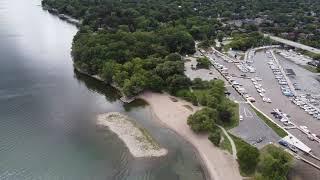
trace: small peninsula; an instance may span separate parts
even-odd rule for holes
[[[152,157],[158,157],[165,156],[169,152],[165,149],[160,147],[159,145],[150,135],[145,129],[141,128],[135,123],[132,122],[129,117],[117,112],[111,112],[107,113],[98,115],[97,120],[97,126],[107,127],[113,132],[118,135],[118,136],[125,144],[129,150],[132,155],[137,158]]]

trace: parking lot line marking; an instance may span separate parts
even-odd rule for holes
[[[251,111],[246,108],[243,108],[244,113],[246,117],[251,117],[249,118],[253,117],[253,115]]]
[[[245,117],[247,117],[246,111],[244,107],[243,110]]]

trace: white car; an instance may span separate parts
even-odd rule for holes
[[[316,112],[311,111],[308,112],[309,115],[312,115]]]
[[[239,117],[240,122],[241,121],[243,120],[243,116],[241,114]]]
[[[264,97],[263,96],[263,101],[269,103],[271,103],[272,102],[270,98]]]
[[[255,102],[256,100],[252,97],[248,97],[247,100],[251,102]]]

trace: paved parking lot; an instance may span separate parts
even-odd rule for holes
[[[229,75],[233,75],[233,79],[240,83],[252,97],[256,99],[255,105],[261,110],[272,117],[270,113],[275,107],[290,115],[293,122],[298,125],[304,125],[308,127],[311,132],[320,133],[317,129],[320,127],[320,121],[316,120],[295,105],[285,96],[282,93],[279,85],[267,63],[269,59],[264,51],[258,51],[253,58],[254,62],[253,64],[256,69],[256,73],[243,73],[233,63],[229,63],[214,54],[208,53],[208,56],[228,68]],[[236,92],[230,84],[226,83],[226,87],[229,92],[231,92],[230,99],[237,101],[240,106],[240,113],[243,117],[244,120],[240,122],[239,126],[229,131],[242,138],[249,143],[254,144],[258,139],[262,138],[263,142],[256,144],[258,148],[270,142],[276,142],[281,138],[273,132],[274,131],[265,124],[254,112],[248,104],[246,104],[242,97]],[[296,136],[300,140],[310,147],[316,156],[320,156],[320,144],[316,142],[309,140],[305,134],[295,128],[288,131]],[[263,85],[263,87],[266,91],[266,95],[272,100],[272,103],[267,103],[263,101],[253,84],[250,78],[257,77],[263,79],[259,83]],[[210,69],[213,73],[214,77],[223,78],[216,69]],[[316,164],[320,164],[319,161],[306,157]],[[279,125],[283,126],[283,124],[277,119],[273,118]],[[240,77],[241,74],[246,74],[247,78]],[[196,70],[196,72],[200,72],[199,77],[202,71]]]
[[[320,122],[306,113],[299,107],[292,103],[289,98],[283,95],[277,80],[276,80],[272,71],[267,63],[270,60],[265,51],[257,51],[253,58],[254,62],[253,65],[256,69],[256,73],[243,73],[237,68],[235,64],[227,62],[213,54],[208,53],[208,56],[213,58],[216,61],[228,68],[228,73],[234,77],[231,77],[243,86],[246,90],[248,94],[256,99],[255,106],[267,114],[275,120],[280,126],[284,126],[279,120],[272,117],[270,113],[275,108],[281,109],[285,113],[290,115],[292,122],[299,126],[307,126],[312,133],[320,134],[319,129]],[[244,114],[244,119],[237,128],[232,129],[231,132],[247,141],[247,142],[251,143],[262,137],[266,136],[265,140],[266,141],[258,145],[258,147],[270,141],[276,142],[279,138],[267,125],[254,114],[252,110],[244,104],[240,102],[240,113]],[[320,144],[317,142],[309,140],[307,136],[298,129],[291,129],[288,131],[312,149],[313,154],[319,157],[320,155]],[[259,83],[263,85],[263,87],[266,91],[265,93],[272,101],[272,103],[267,103],[263,101],[253,84],[250,78],[257,77],[263,79]],[[303,154],[303,157],[320,166],[320,161],[314,159]],[[240,78],[241,74],[246,74],[247,78]],[[230,99],[237,99],[237,96],[231,96]],[[232,87],[226,87],[231,91]],[[272,132],[269,134],[269,128]]]
[[[288,76],[292,82],[293,83],[297,83],[299,88],[301,88],[301,90],[299,91],[297,91],[297,93],[302,94],[310,93],[311,94],[319,95],[320,93],[319,88],[320,90],[320,84],[317,79],[318,77],[319,79],[318,75],[309,71],[282,57],[278,55],[275,56],[278,58],[281,65],[284,69],[292,69],[296,75],[297,76]]]
[[[226,84],[227,89],[230,94],[229,98],[239,103],[239,112],[242,117],[243,115],[243,120],[239,122],[239,126],[234,128],[230,130],[231,133],[241,138],[247,142],[256,146],[260,148],[267,144],[271,142],[276,143],[280,140],[280,137],[255,114],[250,105],[246,103],[242,96],[241,97],[230,84]],[[233,63],[229,63],[225,61],[221,58],[213,54],[209,53],[209,57],[213,58],[217,62],[225,66],[228,70],[229,74],[234,74],[233,80],[234,79],[242,84],[245,84],[244,87],[251,86],[254,90],[254,87],[250,79],[241,78],[240,75],[243,74],[247,74],[248,77],[252,74],[248,73],[242,73]],[[263,140],[259,143],[259,139]]]
[[[186,76],[187,76],[192,80],[194,80],[196,78],[202,78],[200,79],[205,80],[209,81],[214,79],[215,78],[221,79],[225,81],[226,82],[225,80],[219,72],[215,70],[213,66],[210,67],[210,69],[196,69],[192,69],[192,65],[195,68],[197,63],[196,58],[193,57],[189,57],[185,59],[189,59],[189,60],[185,62],[185,72]]]
[[[262,78],[262,82],[266,89],[268,94],[269,91],[269,96],[273,102],[270,105],[258,99],[258,93],[252,92],[252,96],[256,97],[257,101],[255,105],[264,112],[268,114],[275,108],[281,109],[285,113],[290,115],[293,122],[299,126],[307,126],[311,132],[315,133],[319,133],[320,122],[309,115],[300,108],[291,102],[288,97],[282,95],[279,84],[275,79],[270,68],[267,65],[268,58],[264,52],[258,52],[255,57],[255,62],[254,64],[257,70],[257,74]],[[310,141],[306,136],[299,131],[295,130],[288,130],[290,132],[301,140],[312,149],[314,154],[318,156],[320,155],[320,144],[314,141]],[[283,124],[278,120],[276,120],[281,126]]]
[[[242,139],[251,144],[257,146],[255,147],[261,148],[271,142],[275,143],[279,141],[280,137],[268,126],[258,117],[252,109],[249,104],[240,103],[239,105],[239,109],[240,115],[244,116],[242,121],[240,121],[239,126],[230,130],[231,133],[242,138]],[[263,141],[259,142],[259,139]]]

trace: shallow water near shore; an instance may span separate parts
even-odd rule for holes
[[[70,55],[72,39],[77,30],[74,26],[62,21],[57,17],[51,15],[40,7],[41,0],[0,0],[0,7],[0,161],[0,179],[67,179],[128,180],[179,180],[204,180],[203,170],[192,146],[174,133],[155,121],[150,107],[143,103],[139,102],[124,106],[120,101],[116,91],[104,84],[86,76],[74,72]],[[113,111],[121,112],[131,117],[148,130],[157,141],[169,151],[168,155],[160,158],[142,159],[136,159],[132,157],[125,146],[117,136],[109,131],[97,128],[95,123],[97,114]]]

